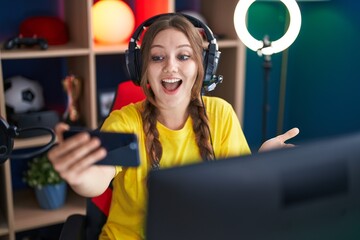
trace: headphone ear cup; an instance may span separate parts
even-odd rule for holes
[[[135,70],[134,57],[133,50],[129,49],[125,51],[126,66],[128,74],[128,76],[133,82],[135,78]]]
[[[141,80],[142,63],[141,58],[142,60],[141,53],[140,49],[135,49],[134,53],[135,57],[135,76],[136,76],[133,81],[136,85],[140,86]]]
[[[133,82],[134,84],[138,86],[140,85],[141,77],[141,54],[140,49],[128,49],[125,54],[126,60],[126,64],[129,77]]]
[[[209,86],[214,82],[213,78],[216,73],[220,57],[221,52],[217,50],[217,46],[213,44],[210,44],[208,50],[204,50],[203,53],[204,76],[204,80],[203,85],[205,88]]]
[[[204,74],[203,87],[205,87],[209,85],[211,78],[211,76],[209,76],[209,72],[210,70],[208,66],[208,52],[209,51],[205,50],[203,52],[203,58]]]

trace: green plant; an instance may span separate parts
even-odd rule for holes
[[[28,165],[28,170],[24,172],[24,176],[23,180],[31,187],[38,188],[40,188],[46,185],[54,185],[63,182],[63,180],[58,173],[57,173],[48,159],[46,154],[44,154],[31,160],[29,160]]]

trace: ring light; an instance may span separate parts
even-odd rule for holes
[[[270,43],[269,46],[263,43],[265,41],[255,39],[249,32],[247,28],[246,21],[246,15],[251,4],[257,0],[240,0],[237,5],[235,9],[234,16],[234,24],[236,32],[238,36],[245,45],[250,49],[258,52],[265,55],[271,55],[282,51],[289,47],[295,40],[299,33],[301,25],[301,13],[298,5],[295,0],[280,0],[287,8],[290,18],[290,23],[286,33],[279,39]]]

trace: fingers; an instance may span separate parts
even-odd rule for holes
[[[85,132],[74,135],[58,145],[53,151],[49,153],[49,157],[53,158],[56,165],[58,162],[65,167],[76,162],[81,158],[87,155],[98,147],[100,146],[100,141],[96,138],[91,139],[90,135]],[[59,169],[60,171],[63,169]]]
[[[91,138],[90,133],[84,132],[75,135],[67,139],[51,149],[48,153],[48,156],[54,167],[58,171],[62,178],[66,180],[70,183],[74,181],[74,177],[82,172],[87,169],[97,161],[105,157],[106,155],[106,150],[101,147],[101,143],[99,139],[95,137]],[[58,126],[57,132],[61,132],[65,130],[67,126]]]
[[[70,128],[70,126],[69,125],[62,122],[58,123],[55,127],[55,130],[58,141],[61,142],[63,141],[63,132],[69,130]]]
[[[292,148],[297,146],[293,144],[292,144],[285,144],[281,147],[286,148]]]
[[[299,130],[299,129],[295,127],[296,128],[293,128],[289,130],[283,134],[279,135],[278,137],[280,141],[284,143],[285,142],[290,139],[293,138],[298,135],[300,131]]]
[[[78,176],[86,177],[84,178],[87,179],[86,175],[91,175],[93,168],[95,168],[99,166],[97,165],[93,165],[94,163],[100,159],[104,158],[106,154],[106,152],[104,148],[97,148],[97,149],[93,151],[88,154],[86,154],[86,150],[84,153],[83,151],[84,156],[81,154],[79,154],[81,160],[79,161],[69,161],[66,165],[62,165],[63,169],[60,173],[60,174],[62,178],[67,180],[67,182],[71,185],[76,185],[83,182],[82,178]],[[74,160],[76,158],[72,157],[70,157]]]

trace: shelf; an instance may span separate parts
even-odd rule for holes
[[[1,57],[3,60],[12,59],[30,59],[39,58],[60,57],[83,56],[87,56],[90,52],[89,48],[84,48],[77,46],[73,44],[66,44],[64,45],[55,46],[51,46],[46,50],[42,50],[37,47],[29,48],[22,48],[18,49],[4,50],[2,49],[0,52]]]
[[[9,233],[9,231],[7,227],[5,225],[4,227],[0,226],[0,237],[3,236],[10,234]]]
[[[0,237],[6,235],[10,234],[9,233],[9,231],[7,227],[5,225],[4,227],[0,226]]]
[[[121,54],[125,53],[125,52],[128,48],[128,44],[122,44],[110,45],[106,45],[96,44],[95,42],[94,46],[94,50],[95,54],[99,55],[102,54]]]
[[[68,194],[65,206],[58,209],[52,210],[47,210],[41,209],[36,201],[34,193],[32,189],[25,189],[27,190],[15,191],[14,194],[14,213],[15,231],[22,231],[30,229],[48,226],[56,224],[63,223],[67,218],[69,216],[73,214],[85,214],[86,204],[86,199],[79,196],[70,189],[68,189]]]
[[[9,234],[9,229],[4,219],[5,219],[5,218],[2,212],[0,212],[0,237],[5,235]]]
[[[14,149],[22,149],[36,147],[44,146],[46,144],[50,142],[51,138],[51,136],[50,135],[47,135],[43,136],[35,137],[19,139],[15,139],[14,144]]]
[[[241,41],[237,40],[228,39],[226,40],[219,40],[218,43],[219,48],[225,48],[234,47],[238,47],[240,42]]]

